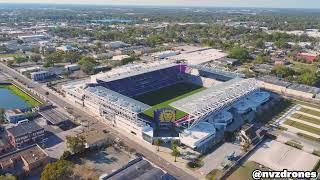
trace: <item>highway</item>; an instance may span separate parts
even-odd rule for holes
[[[48,91],[42,87],[42,85],[34,82],[30,79],[26,77],[14,70],[8,67],[1,63],[0,64],[0,70],[10,76],[14,78],[20,82],[23,82],[26,86],[31,88],[41,95],[47,97],[48,100],[52,102],[56,105],[60,107],[72,107],[74,114],[77,114],[81,119],[86,120],[90,120],[91,123],[90,128],[94,128],[98,130],[108,129],[112,134],[116,134],[124,143],[130,147],[135,149],[139,153],[143,154],[144,157],[174,176],[178,179],[185,180],[190,180],[197,179],[191,175],[174,165],[167,161],[150,150],[131,140],[126,136],[121,133],[117,132],[114,128],[107,125],[101,122],[94,117],[83,111],[74,105],[70,104],[61,97],[51,93],[47,96],[45,95]]]

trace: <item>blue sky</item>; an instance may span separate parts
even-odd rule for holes
[[[206,6],[227,7],[266,7],[289,8],[315,8],[320,9],[320,0],[0,0],[0,3],[42,3],[46,3],[61,4],[65,3],[70,4],[94,4],[117,5],[155,5],[176,6],[203,6],[208,7]]]

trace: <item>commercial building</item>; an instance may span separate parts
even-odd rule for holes
[[[175,56],[171,56],[167,58],[168,60],[175,61],[183,61],[190,65],[198,65],[210,62],[211,61],[217,60],[219,59],[227,56],[228,55],[220,50],[209,48],[198,48],[198,49],[191,51],[185,51],[181,52],[181,54]]]
[[[157,52],[152,54],[151,56],[156,59],[163,59],[173,56],[177,55],[178,53],[174,51],[163,51],[161,52]]]
[[[64,66],[65,70],[71,72],[75,71],[80,70],[80,65],[76,64],[69,64],[71,65],[66,65]]]
[[[15,109],[9,109],[11,110],[6,110],[4,116],[7,121],[14,124],[18,123],[20,121],[27,119],[36,115],[36,113],[26,110],[16,109]]]
[[[32,144],[43,141],[43,140],[45,136],[45,130],[34,122],[33,121],[29,121],[27,122],[21,123],[16,126],[12,127],[7,129],[9,142],[12,146],[19,148]]]
[[[14,151],[4,155],[0,156],[0,166],[1,172],[6,173],[8,173],[12,174],[21,178],[25,175],[28,175],[33,172],[37,170],[41,170],[50,160],[48,154],[40,147],[36,144],[33,144],[33,145]]]
[[[51,72],[47,71],[40,71],[38,72],[34,72],[29,75],[31,75],[31,79],[34,81],[43,81],[53,77],[54,76]]]

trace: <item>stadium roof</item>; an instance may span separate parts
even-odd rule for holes
[[[212,68],[200,65],[190,65],[189,67],[195,68],[200,70],[216,74],[231,78],[244,78],[245,76],[244,74],[233,72],[221,70],[216,68]]]
[[[201,49],[193,51],[187,52],[174,56],[169,57],[168,59],[173,61],[184,60],[190,65],[196,65],[205,63],[227,56],[227,54],[220,51],[220,50],[209,48],[203,48],[205,49]]]
[[[101,97],[118,104],[119,105],[123,107],[127,107],[128,108],[132,111],[139,113],[144,111],[145,110],[150,108],[150,106],[138,101],[111,90],[101,86],[96,86],[90,87],[90,86],[86,88],[86,90],[92,93],[97,95],[97,96]]]
[[[218,84],[196,94],[192,95],[170,104],[172,106],[187,113],[191,114],[198,117],[205,115],[209,113],[216,113],[224,108],[228,107],[241,98],[259,89],[258,82],[254,79],[243,79],[237,78],[226,82]]]
[[[141,64],[123,67],[123,68],[116,69],[112,72],[107,73],[96,76],[95,77],[100,80],[107,82],[110,82],[115,80],[122,79],[129,77],[138,75],[154,71],[171,67],[177,66],[177,64],[173,63],[169,63],[165,62],[167,63],[153,63]]]

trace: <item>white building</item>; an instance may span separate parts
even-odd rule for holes
[[[156,59],[162,59],[177,55],[178,53],[174,51],[163,51],[161,52],[157,52],[152,54],[151,56]]]
[[[42,81],[52,77],[53,76],[52,73],[51,73],[47,71],[41,71],[37,72],[34,72],[29,75],[31,75],[31,79],[35,81]]]
[[[124,59],[131,57],[127,55],[116,55],[118,56],[113,56],[112,59],[114,61],[120,61]]]
[[[69,64],[71,65],[66,65],[64,66],[65,70],[70,71],[70,72],[80,70],[80,66],[77,64]]]

